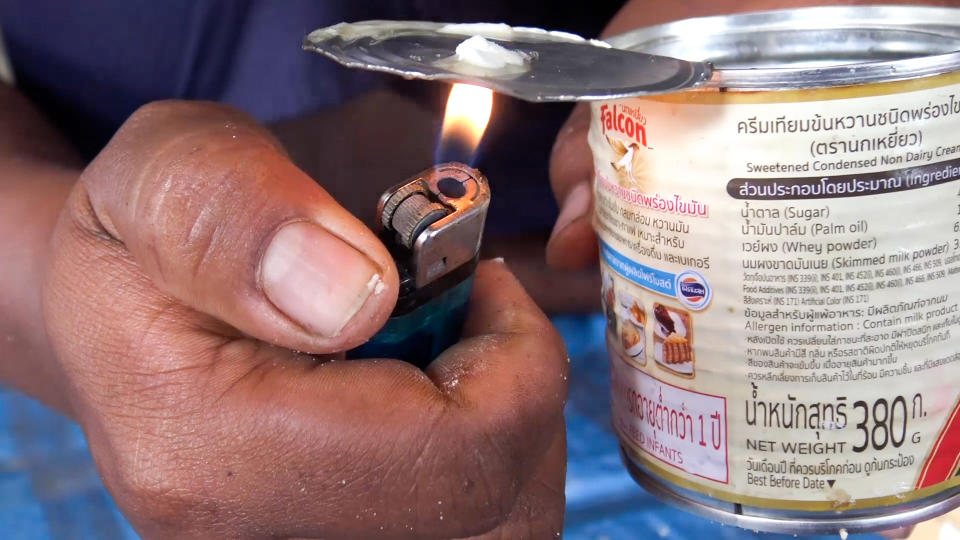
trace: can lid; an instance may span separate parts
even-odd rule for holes
[[[411,78],[471,83],[491,88],[501,93],[534,102],[595,100],[664,93],[696,87],[709,80],[712,72],[711,64],[614,48],[602,41],[588,40],[574,34],[501,24],[451,24],[411,21],[367,21],[354,23],[343,23],[313,31],[304,38],[303,48],[327,56],[348,67],[379,71]]]
[[[707,87],[734,90],[776,90],[844,86],[912,79],[960,71],[960,7],[871,5],[867,6],[818,6],[692,18],[634,30],[609,38],[611,46],[655,54],[711,62],[716,69]]]

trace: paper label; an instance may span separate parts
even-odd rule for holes
[[[726,500],[764,507],[816,510],[885,506],[960,486],[960,403],[960,76],[949,75],[916,81],[831,90],[741,93],[692,92],[660,98],[638,98],[594,103],[590,138],[595,160],[595,226],[600,238],[604,301],[609,323],[615,425],[630,452],[674,483]],[[692,424],[690,441],[675,430]]]

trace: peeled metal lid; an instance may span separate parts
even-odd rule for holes
[[[739,90],[772,90],[842,86],[910,79],[960,71],[960,7],[871,5],[867,6],[822,6],[753,12],[686,19],[635,30],[609,38],[609,43],[615,47],[674,57],[711,61],[716,71],[706,87]]]
[[[614,48],[603,42],[584,39],[573,34],[497,24],[451,24],[409,21],[367,21],[354,23],[343,23],[311,32],[304,40],[304,48],[323,54],[348,67],[379,71],[411,78],[472,83],[521,99],[534,102],[595,100],[673,92],[698,86],[709,80],[712,70],[709,64]]]

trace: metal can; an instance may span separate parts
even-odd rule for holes
[[[804,8],[685,20],[623,34],[608,40],[613,46],[716,65],[711,81],[703,87],[677,93],[593,102],[589,139],[595,162],[594,225],[599,236],[611,366],[613,420],[630,474],[654,493],[708,517],[753,529],[795,533],[838,533],[893,528],[929,518],[960,505],[960,159],[960,8],[872,6]]]

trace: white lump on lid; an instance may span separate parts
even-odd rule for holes
[[[487,69],[500,69],[510,66],[522,66],[532,58],[522,51],[508,49],[479,35],[475,35],[460,43],[456,48],[456,58],[460,62]]]

